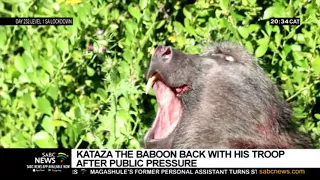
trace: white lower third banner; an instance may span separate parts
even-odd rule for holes
[[[320,168],[320,150],[314,149],[301,150],[297,149],[289,149],[283,150],[275,149],[261,150],[257,149],[253,150],[239,149],[226,150],[214,149],[207,149],[169,150],[146,150],[144,149],[140,150],[120,149],[112,150],[90,149],[73,149],[71,156],[71,164],[72,168]]]

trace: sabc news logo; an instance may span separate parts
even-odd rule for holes
[[[62,163],[70,156],[65,153],[61,152],[59,152],[56,156],[56,153],[55,152],[51,153],[53,152],[46,153],[48,152],[43,152],[42,155],[42,157],[36,157],[35,159],[35,163],[40,164],[44,164],[48,163],[52,164],[56,163],[56,162],[58,159],[60,163]]]
[[[72,174],[78,174],[78,169],[73,169],[72,172]],[[84,169],[82,169],[80,170],[81,174],[86,174],[84,173],[88,170]]]
[[[66,154],[62,152],[59,152],[57,156],[58,159],[60,159],[60,163],[63,163],[69,156]]]

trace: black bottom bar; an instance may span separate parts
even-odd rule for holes
[[[86,168],[88,169],[72,169],[72,174],[75,175],[83,175],[81,176],[87,175],[94,176],[98,175],[103,176],[109,176],[111,175],[116,176],[149,175],[161,176],[162,175],[172,175],[181,176],[188,175],[186,176],[217,175],[253,175],[257,176],[266,175],[266,176],[271,175],[308,175],[317,174],[320,169],[293,168],[118,168],[96,169],[90,168],[92,169]]]

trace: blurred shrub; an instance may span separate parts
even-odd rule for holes
[[[6,0],[0,2],[0,17],[74,17],[74,26],[0,26],[0,145],[4,147],[31,148],[59,147],[70,148],[141,148],[141,142],[144,134],[154,118],[157,106],[153,94],[149,95],[144,94],[145,81],[144,74],[154,47],[159,44],[167,44],[190,53],[199,53],[202,46],[207,44],[211,40],[232,40],[243,44],[259,59],[259,63],[279,85],[282,89],[283,95],[294,108],[294,121],[304,131],[310,132],[315,140],[319,143],[320,127],[320,100],[319,93],[320,69],[319,40],[320,28],[320,1],[286,1],[282,0],[265,2],[253,0],[231,1],[183,1],[171,0],[155,2],[144,0],[127,1],[121,0],[109,1],[96,0],[90,1],[70,0],[64,1],[42,0],[44,1],[26,0],[22,1]],[[293,26],[274,26],[269,24],[270,17],[299,17],[302,24]]]

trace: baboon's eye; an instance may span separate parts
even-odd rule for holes
[[[230,56],[226,56],[225,59],[226,60],[232,62],[234,62],[235,61],[234,57]]]

